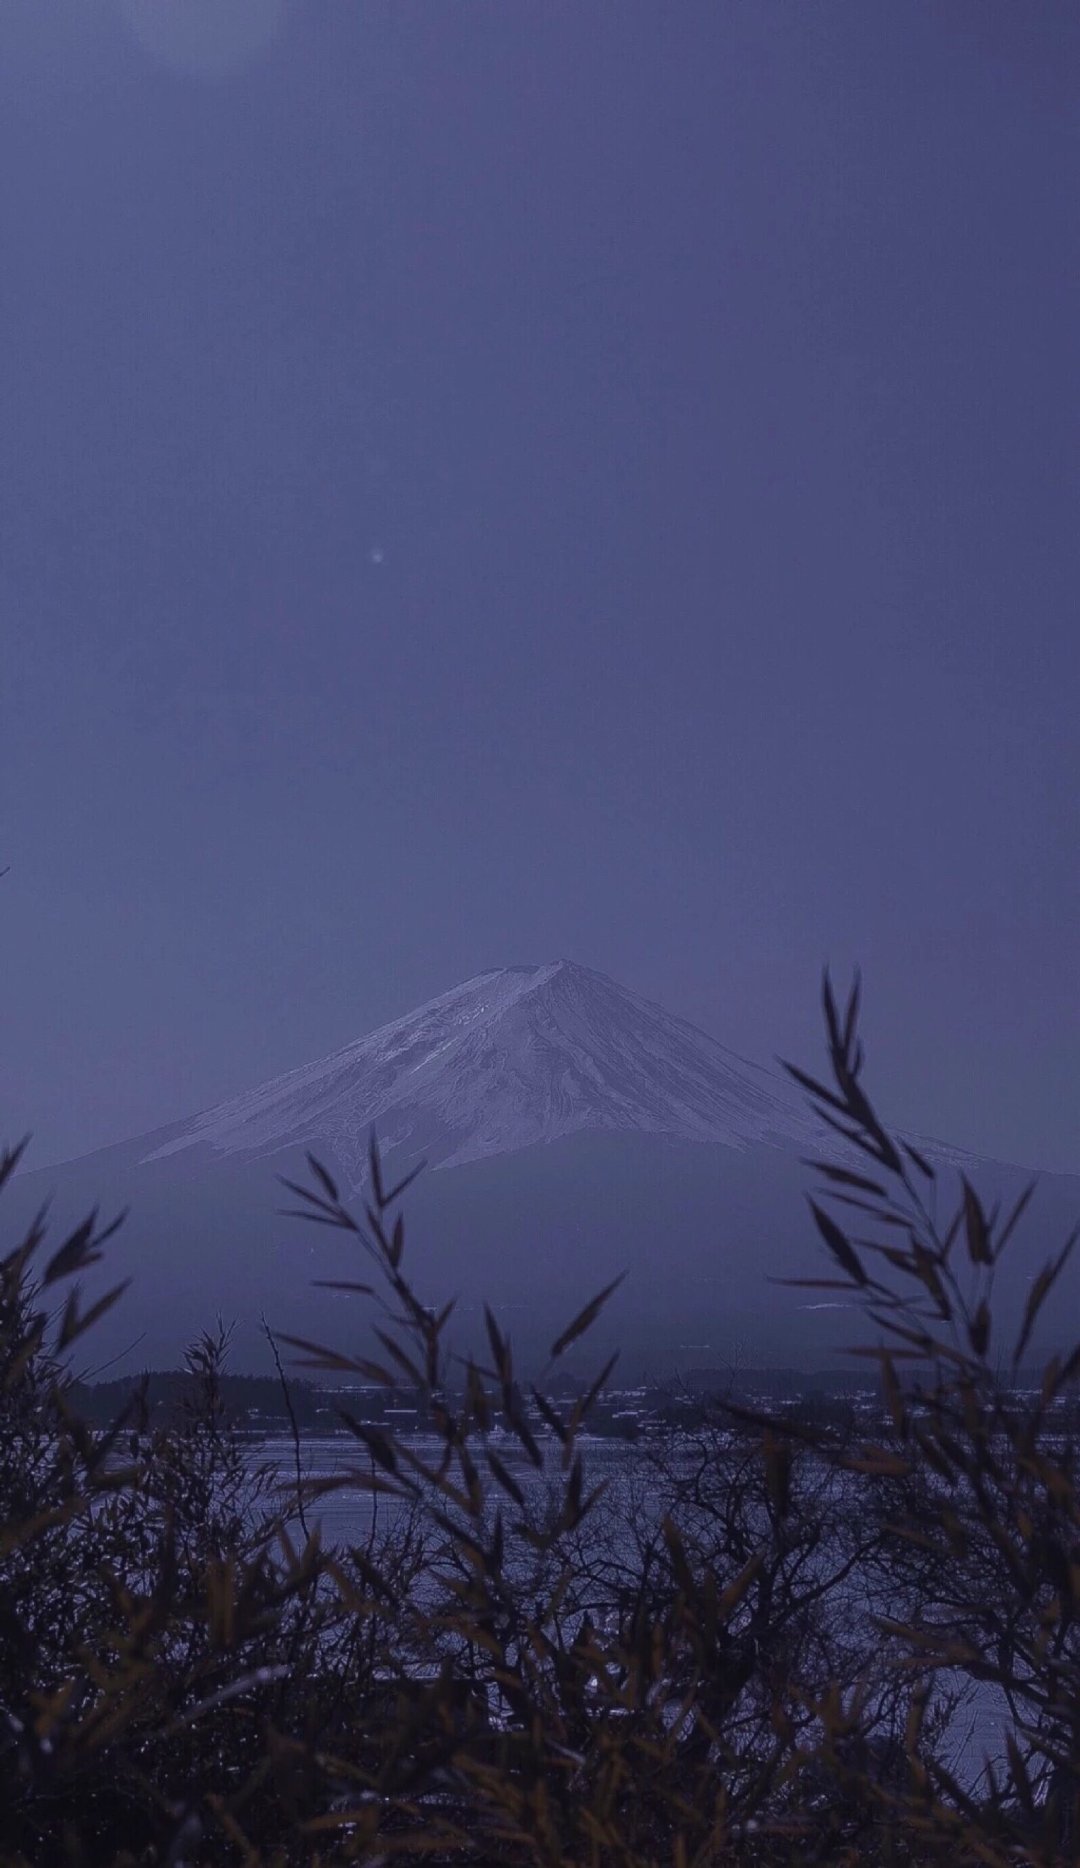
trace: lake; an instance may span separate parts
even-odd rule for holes
[[[956,1718],[948,1740],[951,1764],[960,1782],[973,1786],[988,1756],[997,1762],[1006,1756],[1005,1734],[1012,1722],[1004,1697],[992,1685],[972,1682],[963,1707]],[[305,1509],[310,1530],[318,1526],[324,1545],[365,1545],[374,1527],[385,1526],[400,1507],[384,1495],[375,1496],[359,1482],[334,1491]],[[625,1441],[584,1436],[578,1442],[583,1457],[587,1490],[603,1479],[615,1490],[620,1481],[635,1481],[635,1511],[642,1513],[641,1479],[644,1468],[641,1448]],[[348,1435],[302,1438],[300,1445],[301,1470],[305,1481],[340,1478],[352,1472],[370,1470],[361,1447]],[[277,1484],[287,1489],[295,1484],[295,1447],[289,1436],[275,1436],[251,1448],[251,1466],[267,1465],[273,1472]],[[498,1454],[528,1498],[544,1485],[546,1476],[533,1468],[512,1436],[491,1439]],[[426,1463],[436,1463],[442,1444],[433,1436],[417,1436],[408,1442]],[[852,1613],[863,1615],[867,1611],[856,1587],[847,1594]],[[558,1469],[557,1448],[545,1469],[553,1475]],[[294,1520],[294,1534],[299,1535],[299,1524]]]

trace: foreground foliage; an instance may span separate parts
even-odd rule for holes
[[[606,1487],[591,1483],[581,1438],[612,1365],[570,1407],[520,1380],[510,1343],[489,1311],[484,1346],[463,1362],[448,1349],[452,1305],[433,1310],[407,1276],[400,1186],[387,1188],[373,1140],[368,1201],[356,1218],[319,1162],[297,1210],[354,1240],[361,1274],[341,1288],[375,1310],[374,1349],[366,1356],[285,1338],[307,1369],[420,1393],[431,1432],[421,1443],[341,1412],[356,1447],[355,1470],[319,1486],[275,1487],[252,1468],[222,1406],[226,1337],[207,1336],[191,1350],[186,1406],[166,1419],[132,1398],[105,1429],[79,1418],[69,1368],[72,1349],[121,1290],[83,1314],[77,1281],[108,1243],[94,1216],[48,1257],[42,1220],[0,1265],[0,1862],[16,1864],[276,1864],[436,1862],[551,1868],[702,1868],[713,1863],[1058,1863],[1080,1859],[1080,1504],[1074,1443],[1055,1407],[1080,1371],[1080,1352],[1050,1359],[1038,1393],[1018,1396],[1014,1378],[1073,1241],[1034,1280],[1007,1356],[999,1355],[993,1277],[1023,1213],[987,1213],[966,1179],[948,1224],[934,1219],[940,1191],[931,1163],[882,1125],[862,1086],[857,991],[841,1015],[825,982],[831,1085],[793,1071],[838,1142],[811,1210],[839,1291],[862,1312],[883,1386],[879,1429],[845,1409],[770,1418],[719,1405],[688,1430],[655,1437]],[[366,1487],[378,1503],[365,1545],[327,1550],[308,1531],[327,1483]],[[974,1771],[957,1753],[958,1712],[976,1691],[998,1694],[1007,1732],[1001,1761]],[[611,1294],[593,1299],[553,1344],[549,1375]],[[15,1172],[17,1150],[0,1162],[0,1186]]]

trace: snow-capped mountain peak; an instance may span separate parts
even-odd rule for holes
[[[427,1156],[432,1166],[448,1166],[590,1130],[652,1133],[742,1148],[756,1142],[805,1147],[813,1142],[813,1124],[780,1077],[735,1056],[706,1034],[597,972],[561,959],[543,966],[515,966],[484,972],[343,1049],[211,1108],[177,1130],[143,1159],[156,1160],[202,1144],[224,1154],[267,1154],[298,1145],[331,1151],[343,1170],[357,1181],[362,1175],[370,1129],[375,1125],[383,1151]]]

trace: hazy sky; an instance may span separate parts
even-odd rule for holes
[[[1080,11],[1071,0],[246,0],[4,0],[0,12],[0,529],[3,992],[0,1131],[34,1129],[42,1161],[159,1125],[335,1047],[483,968],[569,956],[610,973],[752,1056],[818,1060],[821,962],[864,967],[871,1076],[895,1118],[992,1154],[1079,1170],[1080,894],[1078,338],[1080,334]]]

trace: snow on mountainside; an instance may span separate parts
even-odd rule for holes
[[[817,1140],[816,1126],[780,1076],[735,1057],[712,1038],[601,974],[566,961],[539,967],[512,967],[483,973],[334,1054],[204,1111],[143,1158],[150,1162],[203,1144],[222,1154],[269,1154],[293,1146],[330,1147],[344,1170],[358,1180],[363,1171],[370,1128],[375,1124],[384,1153],[399,1148],[444,1168],[585,1131],[641,1132],[743,1148],[754,1143],[806,1148]]]
[[[810,1316],[803,1298],[766,1280],[814,1276],[826,1254],[805,1214],[806,1158],[843,1149],[783,1075],[743,1061],[707,1035],[598,973],[565,962],[486,972],[327,1058],[287,1074],[192,1118],[68,1162],[19,1174],[9,1192],[8,1224],[28,1228],[45,1200],[55,1228],[75,1227],[90,1210],[131,1213],[86,1287],[94,1298],[126,1276],[133,1289],[95,1332],[95,1354],[124,1357],[134,1345],[147,1366],[172,1367],[214,1314],[236,1322],[239,1366],[266,1365],[259,1320],[264,1308],[296,1334],[333,1342],[346,1319],[328,1320],[319,1277],[340,1275],[344,1242],[283,1216],[276,1170],[307,1181],[303,1149],[327,1162],[350,1201],[363,1182],[369,1132],[374,1125],[394,1179],[425,1157],[436,1172],[421,1176],[407,1198],[411,1262],[421,1290],[459,1299],[458,1325],[467,1334],[489,1300],[513,1327],[520,1352],[541,1361],[558,1331],[592,1291],[624,1270],[630,1275],[600,1343],[604,1356],[620,1345],[637,1371],[679,1368],[706,1345],[724,1360],[734,1343],[765,1365],[820,1361],[844,1312]],[[1032,1250],[1010,1249],[1001,1290],[1018,1315],[1043,1258],[1066,1237],[1080,1206],[1077,1183],[1058,1178],[1040,1183]],[[1028,1175],[912,1137],[940,1165],[964,1161],[981,1193],[1011,1209]],[[1075,1313],[1076,1279],[1058,1308],[1063,1322]]]

